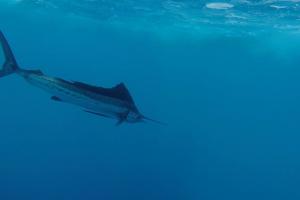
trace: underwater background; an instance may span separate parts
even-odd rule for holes
[[[152,123],[126,124],[116,127],[115,121],[99,117],[83,112],[79,107],[51,101],[50,95],[28,84],[15,74],[0,80],[0,200],[28,199],[32,200],[123,199],[151,200],[155,199],[202,200],[228,199],[235,200],[271,199],[300,200],[300,0],[235,0],[219,2],[206,0],[152,0],[2,0],[0,4],[0,28],[8,39],[20,66],[27,69],[40,69],[47,75],[109,87],[123,81],[130,91],[140,111],[147,116],[168,123],[167,127]]]

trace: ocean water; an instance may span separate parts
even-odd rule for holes
[[[167,127],[152,123],[126,124],[116,127],[114,120],[102,118],[83,112],[81,108],[71,105],[50,101],[50,95],[28,84],[15,74],[0,79],[0,200],[26,199],[35,200],[119,199],[140,200],[218,200],[222,199],[239,200],[268,199],[296,200],[300,199],[300,46],[300,2],[296,0],[262,0],[248,1],[244,0],[218,1],[188,0],[184,1],[172,0],[135,1],[131,0],[1,0],[0,5],[0,27],[9,41],[20,66],[27,69],[41,69],[45,74],[71,80],[77,80],[110,88],[120,82],[125,82],[142,114],[167,123]]]

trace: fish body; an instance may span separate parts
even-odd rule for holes
[[[0,41],[4,53],[5,61],[0,72],[0,78],[14,73],[24,78],[29,83],[51,94],[51,99],[55,101],[69,103],[82,107],[86,112],[100,116],[110,118],[117,119],[117,125],[126,122],[132,123],[141,122],[148,120],[159,123],[159,122],[146,117],[140,113],[135,104],[132,97],[124,83],[121,83],[111,88],[106,88],[75,81],[69,81],[59,78],[52,77],[45,75],[41,70],[26,70],[19,67],[8,43],[2,32],[0,30]]]

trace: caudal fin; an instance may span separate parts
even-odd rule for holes
[[[11,49],[2,31],[0,31],[0,41],[4,56],[5,59],[4,64],[3,64],[1,69],[0,70],[0,78],[6,76],[15,72],[19,69],[18,65],[13,54]]]

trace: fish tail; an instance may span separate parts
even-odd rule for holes
[[[14,73],[18,72],[20,68],[19,68],[12,51],[2,31],[0,31],[0,41],[4,56],[5,59],[4,64],[3,64],[1,69],[0,70],[0,78],[11,74]]]

